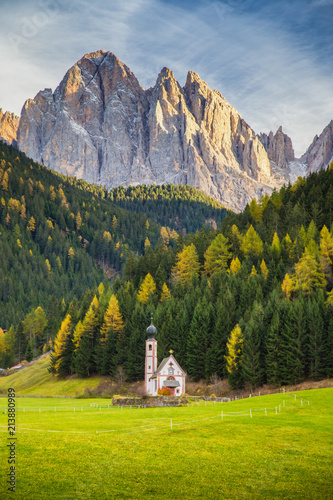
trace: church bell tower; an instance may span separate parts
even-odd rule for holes
[[[151,325],[147,328],[146,332],[148,337],[146,341],[146,346],[145,369],[145,388],[148,395],[157,395],[157,383],[156,378],[152,380],[151,379],[152,376],[157,369],[157,341],[155,338],[157,331],[156,327],[153,324],[153,317],[151,317]],[[154,383],[156,386],[155,388]]]

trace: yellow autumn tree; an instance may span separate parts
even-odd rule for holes
[[[234,260],[233,258],[230,264],[230,267],[228,271],[230,273],[232,273],[236,275],[240,271],[241,267],[241,263],[238,258],[237,256]]]
[[[246,255],[251,252],[256,253],[254,254],[260,255],[263,251],[263,243],[261,239],[255,230],[252,225],[250,227],[244,236],[242,242],[240,250]]]
[[[204,255],[205,260],[204,265],[205,274],[209,276],[213,274],[218,273],[223,269],[227,267],[228,261],[231,257],[230,247],[229,240],[223,234],[219,234],[213,241],[206,251]]]
[[[265,280],[266,280],[268,275],[269,271],[265,262],[264,259],[263,259],[260,265],[261,272]]]
[[[328,231],[327,227],[324,225],[320,233],[320,259],[321,269],[329,283],[332,285],[333,283],[333,238],[332,234]]]
[[[278,259],[280,256],[281,250],[281,246],[279,238],[276,232],[275,231],[273,238],[271,248],[272,256]]]
[[[90,337],[93,337],[95,331],[98,323],[98,317],[97,317],[99,306],[99,302],[97,296],[95,295],[85,316],[80,326],[80,321],[76,327],[74,333],[74,342],[77,348],[78,347],[81,339],[84,334],[86,334]]]
[[[101,329],[101,339],[102,343],[104,343],[110,331],[111,326],[113,331],[118,334],[124,326],[124,322],[121,314],[119,308],[119,304],[117,299],[115,295],[113,294],[110,299],[107,309],[104,315],[102,328]]]
[[[250,277],[258,276],[257,275],[257,271],[254,265],[253,265],[251,270]]]
[[[162,293],[160,298],[160,302],[163,302],[169,300],[171,298],[171,294],[167,285],[165,282],[162,286]]]
[[[156,291],[156,285],[154,280],[152,276],[148,273],[145,278],[141,285],[137,295],[138,299],[142,304],[146,304],[151,297],[153,296]]]
[[[30,232],[34,232],[35,230],[35,226],[36,222],[33,216],[29,219],[28,223],[27,228]]]
[[[180,282],[184,285],[185,284],[189,284],[191,280],[193,275],[197,276],[199,275],[200,265],[198,255],[195,247],[193,243],[184,248],[182,252],[178,253],[176,257],[176,265],[172,269],[172,278],[175,283]]]
[[[229,373],[232,373],[238,369],[241,359],[243,344],[243,338],[241,329],[237,323],[231,333],[227,343],[227,350],[228,354],[225,357],[227,364],[227,369]]]
[[[69,313],[63,321],[55,339],[54,346],[54,353],[52,353],[52,364],[54,368],[56,375],[59,375],[59,367],[62,357],[64,353],[67,340],[68,337],[71,333],[72,324],[71,323],[71,317]]]
[[[295,276],[286,273],[282,284],[281,287],[287,299],[289,299],[291,295],[291,294],[296,288]]]

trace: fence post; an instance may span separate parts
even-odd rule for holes
[[[41,409],[39,407],[39,413],[41,413]]]
[[[267,416],[267,409],[265,407],[265,416]]]
[[[303,406],[303,399],[301,397],[301,406]]]
[[[277,413],[277,407],[275,407],[276,415]]]
[[[252,410],[250,408],[250,416],[252,419]]]

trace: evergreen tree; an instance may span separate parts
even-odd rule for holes
[[[244,331],[243,352],[241,364],[242,376],[244,383],[250,385],[252,391],[263,383],[264,379],[264,373],[260,358],[260,353],[262,348],[261,341],[261,331],[263,330],[264,312],[261,304],[255,303],[252,312],[250,320],[246,324]]]

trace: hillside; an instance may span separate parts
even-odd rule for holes
[[[55,173],[32,161],[14,148],[0,142],[0,257],[0,327],[8,330],[11,324],[17,325],[29,311],[37,307],[50,308],[49,315],[56,316],[63,299],[66,303],[75,297],[81,299],[85,291],[120,272],[130,252],[140,255],[147,245],[155,246],[160,237],[161,230],[165,222],[165,231],[173,242],[177,235],[174,230],[181,232],[196,231],[205,223],[219,225],[226,213],[222,207],[192,188],[177,189],[165,186],[157,188],[151,187],[145,196],[145,207],[139,208],[142,198],[138,199],[133,194],[138,193],[138,188],[131,189],[129,198],[120,196],[121,188],[114,193],[108,193],[105,189]],[[159,200],[153,211],[151,206],[156,195]]]
[[[141,258],[130,256],[125,266],[123,279],[118,279],[110,290],[98,291],[78,320],[75,310],[64,321],[59,333],[53,363],[55,371],[63,375],[74,371],[82,376],[96,372],[113,376],[120,366],[129,380],[142,379],[144,370],[145,330],[152,312],[158,332],[158,356],[161,361],[172,347],[179,362],[192,380],[228,377],[232,388],[257,387],[265,383],[278,384],[294,384],[306,379],[319,380],[333,374],[333,235],[330,231],[332,220],[333,169],[331,168],[274,193],[250,204],[241,215],[230,214],[223,220],[220,230],[206,229],[184,238],[180,235],[174,248],[170,247],[167,242],[153,250],[149,248]]]
[[[229,213],[217,230],[209,225],[192,234],[178,236],[164,226],[151,236],[146,233],[142,253],[129,250],[136,245],[130,239],[120,243],[124,247],[128,241],[128,251],[122,274],[114,280],[88,289],[82,285],[82,299],[60,304],[52,332],[45,317],[39,307],[28,315],[18,326],[3,334],[4,352],[18,359],[23,356],[33,357],[43,348],[53,345],[52,370],[60,378],[75,373],[82,377],[97,374],[125,378],[129,381],[142,380],[144,371],[145,333],[152,312],[158,332],[158,356],[160,361],[173,348],[177,359],[193,381],[228,378],[232,389],[255,388],[265,384],[295,384],[307,379],[319,380],[333,375],[333,238],[332,231],[333,169],[329,168],[271,194],[251,202],[240,215]],[[135,209],[135,205],[153,205],[153,197],[167,198],[173,187],[153,188],[143,187],[109,193]],[[98,202],[92,208],[102,219],[109,202],[98,197],[98,187],[93,201],[79,180],[79,185],[87,203]],[[75,225],[78,211],[73,212],[73,229],[85,235],[84,216],[79,231]],[[145,231],[152,231],[153,221],[145,223]],[[159,238],[155,246],[146,240],[155,236]],[[75,241],[75,233],[62,236]],[[117,207],[120,222],[122,208]],[[114,245],[114,233],[110,232],[111,241]],[[96,217],[94,224],[98,227],[100,219]],[[128,211],[129,216],[141,216]],[[88,246],[84,255],[90,255]],[[161,203],[159,209],[169,205]]]
[[[94,389],[100,382],[102,377],[94,377],[88,380],[86,379],[72,378],[65,380],[58,380],[49,373],[48,369],[50,365],[50,355],[47,354],[20,370],[10,375],[4,377],[0,377],[0,393],[6,394],[8,387],[14,387],[17,395],[56,395],[77,396],[83,394],[86,388]]]

